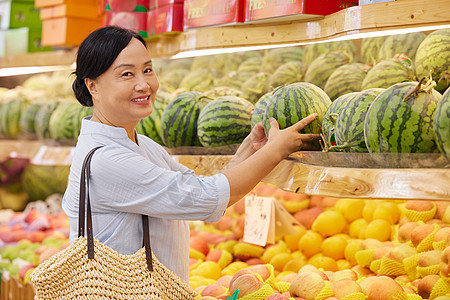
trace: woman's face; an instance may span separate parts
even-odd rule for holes
[[[149,53],[142,43],[134,37],[127,46],[123,49],[109,69],[104,73],[94,80],[86,83],[93,96],[94,106],[94,117],[103,123],[117,127],[134,128],[141,119],[150,115],[152,110],[159,84],[157,77],[153,70],[152,62]]]

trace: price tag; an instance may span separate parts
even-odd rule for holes
[[[274,242],[275,232],[274,199],[267,197],[261,197],[253,195],[245,197],[245,220],[243,240],[245,242],[262,246],[265,246],[267,242],[272,243]]]
[[[50,147],[43,145],[32,159],[32,164],[39,165],[70,165],[74,151],[74,147]]]

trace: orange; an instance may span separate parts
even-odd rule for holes
[[[343,214],[343,215],[349,223],[350,222],[354,221],[354,220],[362,217],[362,212],[364,208],[365,204],[365,201],[361,199],[340,199],[336,202],[335,206],[335,210]]]
[[[325,237],[334,235],[343,232],[347,224],[345,217],[339,212],[330,210],[329,211],[325,211],[320,214],[313,223],[312,228],[315,232],[316,231]]]
[[[323,241],[321,247],[323,255],[330,257],[336,260],[338,260],[344,258],[344,255],[345,249],[347,245],[347,241],[344,237],[336,235],[327,238]]]
[[[347,241],[347,245],[344,251],[344,256],[347,261],[353,266],[357,264],[357,262],[355,258],[355,254],[358,250],[359,251],[362,240],[356,239],[352,240]]]
[[[272,257],[272,258],[269,263],[273,266],[275,270],[279,272],[283,271],[284,267],[285,267],[286,263],[293,259],[292,255],[288,253],[279,253]]]
[[[312,257],[308,260],[308,264],[310,264],[314,266],[319,269],[320,268],[321,268],[326,271],[332,271],[334,272],[339,270],[337,264],[335,260],[320,253],[318,253]]]
[[[391,224],[387,221],[383,219],[375,219],[368,224],[365,232],[365,236],[366,240],[371,238],[376,239],[382,242],[389,240],[391,236]]]
[[[286,245],[292,252],[298,250],[298,243],[300,239],[306,231],[306,228],[302,225],[294,225],[294,227],[297,232],[297,234],[293,235],[287,235],[283,238],[286,244]]]
[[[350,237],[354,238],[358,238],[363,239],[365,236],[365,231],[367,227],[368,223],[364,218],[360,218],[355,220],[350,224],[349,229],[349,233]]]
[[[310,257],[317,253],[321,252],[321,245],[323,240],[322,236],[318,233],[314,231],[310,230],[308,230],[301,238],[299,241],[299,250],[303,252],[303,253],[306,257]]]

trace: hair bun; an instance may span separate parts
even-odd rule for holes
[[[74,92],[76,98],[82,106],[92,106],[93,104],[92,97],[84,82],[84,80],[78,77],[76,77],[72,85],[72,88]]]

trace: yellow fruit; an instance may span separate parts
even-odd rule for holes
[[[312,228],[313,230],[318,232],[323,236],[331,236],[343,232],[347,224],[346,220],[343,215],[339,212],[330,210],[331,211],[325,211],[320,214],[313,223]]]
[[[233,275],[238,271],[241,269],[249,267],[249,265],[244,262],[238,261],[234,262],[233,262],[223,269],[221,273],[222,276],[229,275]]]
[[[362,212],[362,217],[368,222],[372,221],[373,219],[373,214],[378,205],[379,205],[380,201],[374,200],[365,200],[365,205]]]
[[[265,250],[262,256],[261,255],[261,260],[265,263],[269,263],[270,261],[276,254],[284,252],[285,253],[289,253],[289,250],[284,242],[280,242],[277,244],[275,244],[265,249]]]
[[[291,254],[293,258],[307,260],[306,256],[299,250],[295,251],[292,253]]]
[[[362,217],[362,212],[364,208],[365,204],[365,201],[361,199],[339,199],[335,205],[335,210],[343,214],[343,215],[349,223],[350,222]]]
[[[355,238],[364,239],[365,235],[365,231],[367,227],[368,223],[364,218],[360,218],[355,220],[350,224],[349,229],[349,233],[350,237]]]
[[[201,276],[205,278],[213,279],[217,281],[222,275],[222,270],[218,264],[218,263],[211,261],[206,261],[201,263],[196,267],[198,268],[193,269],[191,273],[194,276]]]
[[[222,242],[218,244],[215,248],[215,249],[220,250],[226,250],[231,253],[233,253],[233,247],[239,242],[235,240],[230,240],[228,241]]]
[[[199,259],[201,260],[205,260],[205,255],[201,252],[195,249],[191,248],[189,248],[189,258]]]
[[[383,219],[387,221],[392,225],[398,223],[400,214],[400,210],[397,204],[393,202],[383,202],[378,205],[375,209],[373,213],[373,219]]]
[[[341,259],[336,262],[339,270],[342,270],[351,269],[352,266],[350,262],[344,259]]]
[[[366,240],[371,238],[376,239],[382,242],[389,240],[391,236],[391,224],[385,220],[381,219],[376,219],[372,221],[371,221],[368,225],[365,232],[365,236]]]
[[[294,251],[298,250],[298,242],[305,232],[306,232],[306,228],[302,225],[295,225],[294,227],[297,232],[297,234],[293,235],[287,235],[283,238],[286,245],[290,251]]]
[[[288,253],[279,253],[272,257],[272,258],[269,263],[273,266],[275,270],[280,272],[283,271],[284,267],[288,261],[292,260],[294,258]]]
[[[356,240],[349,240],[345,249],[344,254],[345,259],[353,266],[357,264],[357,262],[355,258],[355,254],[358,250],[359,252],[360,246],[362,241],[360,240],[354,239]]]
[[[283,273],[285,271],[289,271],[297,273],[300,269],[300,268],[304,266],[307,262],[306,258],[294,258],[292,259],[286,263],[283,269]]]
[[[286,271],[282,271],[284,272],[280,272],[276,277],[277,280],[281,280],[282,279],[287,275],[288,275],[292,273],[296,273],[298,272]]]
[[[317,253],[321,252],[321,245],[323,240],[322,236],[318,233],[314,231],[310,230],[308,230],[302,237],[299,241],[299,249],[306,257],[310,257]]]
[[[320,268],[321,268],[326,271],[332,271],[334,272],[339,270],[337,264],[335,260],[320,253],[318,253],[312,257],[308,260],[308,264],[310,264],[314,266],[319,269]]]
[[[336,260],[338,260],[344,258],[344,255],[345,249],[347,245],[347,241],[344,237],[336,235],[325,239],[322,243],[321,246],[323,255],[330,257]]]

